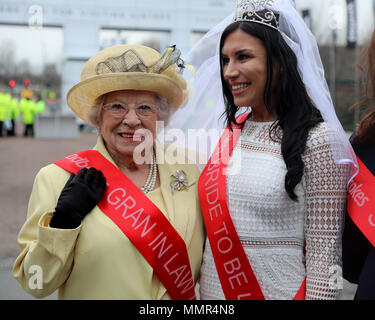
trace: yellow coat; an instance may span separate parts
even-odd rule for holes
[[[42,168],[36,176],[28,207],[27,219],[20,232],[18,238],[20,253],[13,266],[13,274],[27,292],[36,297],[46,297],[58,289],[58,299],[170,299],[169,295],[149,264],[123,233],[97,206],[87,215],[78,228],[64,230],[49,227],[49,222],[56,206],[60,194],[70,174],[64,170],[52,164]],[[168,164],[166,160],[164,164],[158,164],[160,187],[146,195],[166,216],[186,243],[194,280],[198,281],[205,237],[197,190],[199,171],[195,165]],[[190,183],[196,183],[187,190],[171,192],[170,177],[178,169],[184,169]],[[167,160],[175,156],[172,151],[164,150],[160,145],[154,144],[158,163],[163,156]],[[95,149],[115,165],[107,151],[101,138],[99,138]],[[42,272],[42,290],[35,285],[36,265]]]

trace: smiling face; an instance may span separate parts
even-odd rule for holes
[[[100,132],[103,139],[110,154],[125,157],[129,157],[133,156],[136,147],[147,139],[148,143],[152,142],[156,132],[156,122],[158,119],[158,110],[157,106],[158,100],[155,93],[144,91],[138,91],[125,90],[121,91],[117,91],[106,94],[101,114],[100,127]]]
[[[222,56],[222,72],[227,85],[233,96],[234,102],[237,107],[250,106],[256,109],[265,108],[264,93],[267,80],[267,53],[265,47],[259,39],[248,34],[240,29],[238,29],[228,35],[225,41],[221,52]]]

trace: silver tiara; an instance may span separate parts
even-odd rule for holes
[[[237,0],[237,4],[234,18],[234,22],[239,21],[247,21],[262,24],[277,30],[280,32],[280,30],[277,16],[270,8],[274,2],[274,0]]]

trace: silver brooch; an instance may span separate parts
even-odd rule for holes
[[[184,190],[188,190],[188,180],[186,174],[183,170],[178,170],[173,174],[171,176],[171,180],[170,184],[172,191],[172,195],[176,189],[179,191]]]

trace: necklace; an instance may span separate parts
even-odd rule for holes
[[[152,154],[151,159],[150,170],[146,181],[143,187],[141,187],[141,191],[145,194],[146,194],[154,189],[155,187],[157,175],[157,165],[154,151],[152,150]]]

